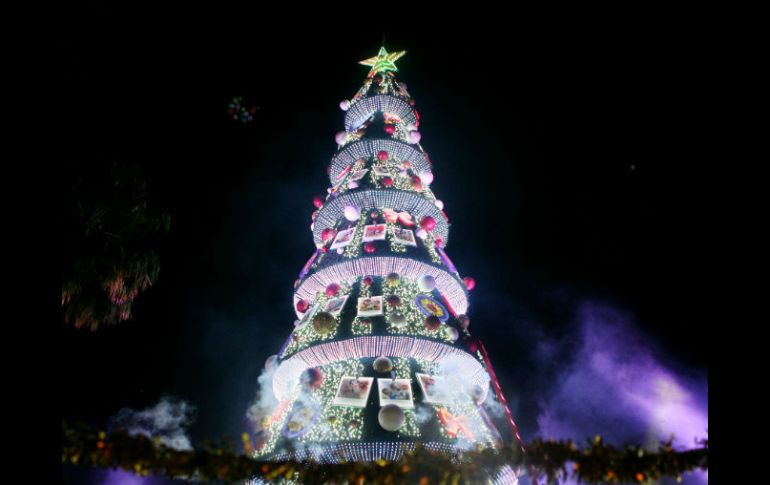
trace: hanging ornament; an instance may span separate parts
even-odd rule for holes
[[[393,179],[390,177],[386,177],[388,176],[384,177],[383,177],[381,182],[384,187],[391,187],[393,184]]]
[[[434,201],[434,205],[440,210],[443,210],[444,206],[444,204],[442,200],[437,199]]]
[[[323,373],[321,369],[317,367],[313,367],[305,370],[300,376],[300,383],[303,389],[307,391],[312,391],[316,390],[322,386],[323,380]]]
[[[335,283],[332,283],[327,286],[325,290],[327,297],[332,298],[338,293],[340,289],[340,285]]]
[[[435,219],[431,216],[424,216],[420,221],[420,227],[426,231],[428,232],[432,232],[435,228],[436,224]]]
[[[443,239],[439,238],[436,238],[434,241],[436,246],[440,248],[443,248],[444,246]]]
[[[270,355],[266,360],[264,365],[265,369],[269,371],[273,370],[277,367],[278,357],[277,355]]]
[[[394,273],[389,273],[386,277],[385,281],[387,286],[392,288],[397,286],[400,282],[400,277],[397,273],[393,272]]]
[[[400,307],[401,305],[401,298],[396,295],[388,295],[385,300],[387,304],[393,307]]]
[[[384,128],[385,133],[392,135],[395,131],[395,126],[391,124],[387,124]]]
[[[362,283],[367,286],[371,286],[372,285],[374,281],[372,277],[370,276],[366,276],[362,279]]]
[[[297,311],[301,313],[305,313],[308,309],[309,308],[309,304],[306,300],[302,299],[301,299],[297,301],[296,306]]]
[[[435,287],[435,278],[430,275],[422,275],[418,280],[418,286],[421,291],[426,292],[431,292]]]
[[[424,325],[426,329],[430,331],[434,331],[438,329],[441,325],[441,321],[436,315],[430,315],[424,318]]]
[[[348,111],[350,109],[351,105],[350,101],[348,100],[342,100],[339,104],[340,109],[344,111]]]
[[[335,140],[338,145],[340,145],[344,144],[347,133],[344,131],[339,131],[335,136]]]
[[[373,368],[375,372],[382,373],[388,373],[392,371],[393,367],[393,363],[389,357],[382,356],[375,359],[373,363]]]
[[[379,150],[381,151],[378,151],[376,156],[379,161],[387,161],[389,157],[389,156],[388,152],[384,150]]]
[[[333,331],[336,326],[336,320],[330,313],[326,312],[319,312],[313,317],[312,324],[315,331],[320,334],[323,335],[327,334]]]
[[[381,427],[387,431],[395,432],[401,428],[405,421],[405,415],[403,410],[397,405],[393,404],[389,404],[382,407],[378,414],[378,421]]]
[[[324,200],[323,198],[319,196],[315,196],[313,199],[313,205],[318,209],[322,208],[324,204]]]
[[[343,210],[344,216],[348,221],[353,222],[358,220],[360,216],[360,210],[353,206],[348,205]]]
[[[321,238],[324,243],[326,243],[332,240],[333,240],[336,235],[336,231],[332,228],[326,228],[322,230],[321,234]]]
[[[401,328],[405,327],[407,324],[406,316],[402,313],[397,311],[393,311],[389,317],[389,321],[394,327]]]
[[[373,242],[368,242],[364,244],[364,250],[365,252],[370,254],[375,252],[376,248],[376,247]]]
[[[455,328],[450,326],[446,326],[446,327],[448,334],[452,341],[457,341],[460,335],[459,331]]]
[[[421,134],[417,130],[413,130],[408,133],[408,143],[413,144],[418,144],[421,138]]]
[[[464,277],[463,279],[463,283],[464,283],[468,291],[474,290],[475,286],[475,279],[472,277]]]
[[[469,328],[470,320],[468,316],[464,314],[462,314],[457,316],[458,323],[460,327],[463,331],[465,331]]]
[[[420,228],[415,231],[415,235],[419,238],[421,239],[425,239],[427,237],[428,233],[424,229]]]
[[[434,178],[432,172],[428,171],[424,171],[420,173],[419,174],[419,175],[421,179],[424,184],[429,185],[433,182]]]

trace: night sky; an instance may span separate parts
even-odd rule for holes
[[[707,376],[706,332],[695,332],[693,276],[695,268],[693,220],[700,209],[691,194],[693,164],[687,122],[691,104],[688,56],[691,46],[664,22],[640,25],[532,21],[523,17],[496,24],[451,24],[427,20],[385,23],[381,27],[341,15],[334,19],[295,23],[237,9],[197,13],[189,22],[169,12],[125,11],[103,7],[65,7],[60,22],[61,81],[66,119],[62,169],[86,159],[135,163],[142,166],[154,208],[171,213],[171,231],[161,246],[161,272],[157,285],[137,299],[134,321],[93,333],[62,328],[62,351],[70,368],[86,369],[69,382],[62,403],[62,418],[101,424],[123,407],[145,408],[167,395],[190,402],[198,409],[190,433],[194,441],[227,439],[235,443],[249,427],[244,415],[256,392],[258,376],[267,357],[276,353],[293,326],[292,283],[314,248],[309,228],[313,197],[328,188],[327,165],[336,148],[333,135],[342,128],[343,114],[337,103],[354,95],[369,69],[356,63],[375,54],[384,36],[387,49],[409,51],[397,64],[421,115],[422,144],[434,163],[433,192],[444,201],[452,227],[447,252],[463,276],[474,276],[478,285],[471,294],[471,332],[486,344],[525,441],[536,437],[542,398],[571,359],[581,309],[590,304],[618,310],[661,364],[686,376]],[[240,94],[257,109],[253,123],[242,124],[227,118],[227,102]],[[544,341],[559,349],[541,366]]]

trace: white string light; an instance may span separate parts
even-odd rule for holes
[[[319,291],[324,290],[331,283],[341,284],[345,283],[352,284],[355,280],[363,275],[378,276],[385,276],[391,273],[396,273],[405,278],[416,280],[424,275],[430,275],[435,279],[436,287],[445,298],[457,314],[466,314],[468,307],[468,296],[464,284],[458,276],[438,267],[404,257],[388,256],[363,256],[358,258],[345,261],[323,268],[307,277],[295,290],[294,299],[295,310],[298,317],[302,316],[296,309],[296,303],[301,299],[313,301]]]
[[[339,176],[346,168],[360,159],[373,157],[380,151],[386,151],[392,159],[403,161],[409,161],[415,173],[431,172],[431,166],[423,152],[413,146],[403,142],[391,139],[365,139],[350,143],[335,154],[331,161],[330,168],[330,181],[335,185]]]
[[[409,124],[417,124],[417,119],[412,108],[409,103],[398,97],[387,95],[375,95],[358,100],[346,113],[345,118],[345,127],[348,132],[356,130],[360,126],[375,112],[380,111],[397,117],[403,122]]]
[[[443,240],[445,247],[448,242],[449,224],[433,202],[418,192],[395,189],[375,189],[350,191],[329,200],[318,211],[313,227],[314,244],[322,244],[322,232],[328,228],[334,228],[344,216],[345,207],[351,206],[363,211],[371,209],[389,208],[398,211],[407,211],[417,222],[425,216],[432,216],[436,223],[433,235]]]

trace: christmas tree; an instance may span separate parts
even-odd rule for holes
[[[351,99],[340,102],[346,128],[335,136],[338,148],[328,168],[331,187],[326,198],[315,197],[311,228],[317,249],[302,269],[294,285],[295,328],[278,353],[266,362],[275,403],[260,419],[255,456],[261,459],[301,458],[324,462],[394,460],[417,445],[447,453],[498,447],[504,442],[499,430],[522,445],[483,344],[469,334],[469,292],[476,285],[471,277],[462,278],[446,253],[450,226],[443,202],[434,196],[432,162],[420,144],[420,117],[405,84],[397,81],[395,63],[405,52],[388,53],[383,46],[377,55],[360,63],[372,67],[362,86]],[[490,470],[490,480],[496,483],[516,483],[513,469]],[[486,409],[492,401],[501,412],[497,419]]]

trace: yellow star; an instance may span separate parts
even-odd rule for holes
[[[395,65],[395,61],[399,59],[406,54],[406,51],[401,51],[392,53],[388,53],[384,47],[381,47],[377,56],[359,62],[360,65],[373,66],[367,77],[373,77],[375,74],[380,72],[385,73],[390,71],[397,72],[398,70]]]

